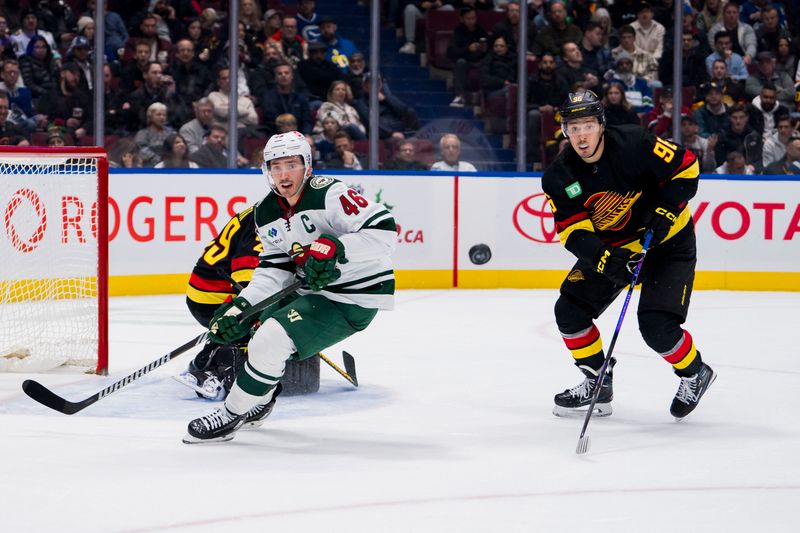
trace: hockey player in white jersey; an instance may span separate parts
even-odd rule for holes
[[[383,205],[371,202],[337,179],[313,175],[310,147],[302,134],[295,131],[272,136],[265,147],[263,170],[271,190],[255,209],[255,225],[264,249],[250,284],[228,304],[221,307],[209,324],[209,337],[221,343],[229,343],[252,335],[248,345],[249,359],[240,372],[223,406],[211,413],[191,421],[183,441],[187,444],[228,441],[241,427],[259,427],[272,410],[280,390],[280,382],[288,358],[307,358],[367,327],[380,309],[392,309],[395,283],[391,255],[396,246],[396,227],[393,217]],[[238,316],[244,310],[276,293],[293,282],[297,276],[305,279],[307,287],[263,312],[259,318],[260,327],[252,334],[253,323],[239,323]]]

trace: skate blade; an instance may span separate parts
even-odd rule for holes
[[[585,417],[588,409],[586,408],[567,408],[556,405],[553,409],[553,415],[560,417]],[[610,416],[613,412],[612,407],[610,403],[604,404],[598,404],[595,405],[593,416],[602,417]]]
[[[182,441],[185,444],[193,445],[198,444],[217,444],[229,441],[233,439],[235,434],[233,433],[221,437],[210,439],[199,439],[187,433],[183,438]]]

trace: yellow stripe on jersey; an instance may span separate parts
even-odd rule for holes
[[[242,269],[236,271],[231,274],[231,276],[237,283],[248,282],[248,283],[252,280],[254,269]]]
[[[594,226],[590,219],[585,219],[570,225],[558,234],[561,244],[565,245],[571,234],[575,231],[580,230],[584,230],[594,232]]]
[[[697,179],[699,175],[700,167],[697,159],[695,159],[693,163],[685,169],[671,178],[671,180],[680,179]]]
[[[186,292],[187,297],[194,302],[202,304],[213,304],[218,305],[224,303],[227,298],[233,295],[229,293],[217,292],[208,292],[199,290],[191,286],[188,286]]]

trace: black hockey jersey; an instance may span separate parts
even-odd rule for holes
[[[643,217],[658,206],[666,206],[679,215],[667,238],[668,239],[693,222],[687,203],[695,194],[698,186],[699,164],[691,151],[659,138],[634,125],[607,126],[604,134],[605,144],[602,157],[595,163],[585,163],[569,145],[545,172],[542,181],[542,187],[550,203],[560,241],[568,250],[581,259],[593,261],[603,246],[620,246],[635,251],[642,251],[640,242],[644,229]]]

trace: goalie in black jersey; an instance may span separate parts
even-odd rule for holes
[[[558,328],[578,367],[587,377],[581,384],[555,396],[554,414],[561,415],[590,405],[598,373],[604,361],[602,341],[594,321],[632,280],[632,268],[640,256],[644,233],[651,230],[653,237],[640,273],[641,293],[638,310],[639,327],[645,342],[669,363],[682,380],[669,410],[676,419],[682,419],[692,411],[715,378],[715,373],[702,359],[690,333],[681,327],[687,316],[696,265],[696,247],[694,227],[688,203],[697,191],[699,165],[691,151],[656,137],[637,125],[606,126],[603,105],[592,91],[584,90],[570,94],[560,109],[562,130],[570,143],[543,175],[542,185],[551,205],[560,242],[579,259],[562,283],[555,310]],[[611,415],[613,357],[602,381],[596,408],[599,415]]]

